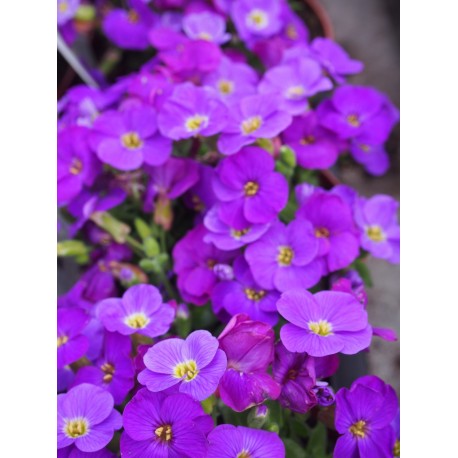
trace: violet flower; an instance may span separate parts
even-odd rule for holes
[[[80,0],[57,0],[57,26],[63,26],[74,17],[80,5]]]
[[[226,22],[223,17],[217,14],[207,11],[199,13],[187,14],[183,19],[183,29],[187,36],[192,39],[209,41],[221,45],[227,42],[231,37],[231,35],[225,32]]]

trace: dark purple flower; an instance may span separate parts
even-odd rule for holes
[[[226,23],[223,17],[217,14],[207,11],[196,13],[186,15],[183,19],[183,30],[189,38],[196,40],[203,40],[213,42],[220,45],[226,43],[231,37],[231,35],[225,32]]]
[[[232,458],[236,457],[241,458],[285,458],[285,448],[283,443],[277,434],[272,432],[240,426],[235,426],[227,424],[217,426],[209,435],[208,440],[209,444],[207,458]]]
[[[57,25],[62,26],[72,19],[75,15],[80,5],[80,0],[57,0]]]
[[[155,111],[151,107],[144,106],[120,112],[109,111],[98,117],[94,124],[90,141],[100,160],[120,170],[127,171],[134,170],[140,167],[144,162],[153,166],[161,165],[170,157],[172,147],[170,140],[161,136],[157,131]]]
[[[206,436],[213,427],[213,422],[210,416],[205,414],[200,404],[185,394],[174,394],[168,397],[162,393],[153,393],[145,389],[140,389],[125,407],[123,417],[125,431],[121,437],[121,455],[136,458],[154,457],[169,458],[205,458],[207,446]]]
[[[267,290],[261,289],[255,281],[243,256],[239,256],[234,262],[234,274],[235,278],[231,281],[222,281],[215,286],[212,293],[212,304],[217,314],[223,308],[232,316],[242,313],[248,315],[251,320],[264,322],[272,326],[278,322],[278,315],[276,307],[276,302],[280,296],[277,291]]]
[[[174,338],[164,340],[152,346],[144,356],[144,362],[147,368],[141,372],[138,377],[139,382],[144,385],[152,392],[160,392],[173,387],[181,393],[189,395],[196,400],[201,401],[212,395],[216,389],[220,380],[226,369],[227,361],[225,353],[218,349],[218,340],[205,330],[199,330],[191,333],[185,340]]]
[[[309,107],[308,98],[320,92],[328,90],[332,88],[332,83],[328,78],[323,75],[320,65],[311,59],[306,58],[302,58],[294,61],[294,62],[277,66],[267,71],[264,76],[259,86],[259,92],[266,97],[276,96],[280,96],[281,103],[279,107],[284,110],[293,115],[298,115],[304,113]]]
[[[74,444],[80,450],[84,452],[96,452],[106,446],[112,438],[114,431],[120,429],[122,425],[122,418],[119,412],[113,409],[114,402],[111,394],[99,387],[88,384],[81,384],[71,389],[68,393],[57,395],[57,448],[60,449]]]
[[[277,304],[277,308],[280,314],[290,322],[282,327],[280,334],[282,342],[289,351],[296,352],[306,352],[313,357],[321,357],[338,353],[354,354],[367,348],[370,344],[372,336],[372,329],[368,322],[367,313],[362,305],[350,294],[332,291],[322,291],[313,295],[309,291],[296,289],[283,293]]]
[[[81,333],[89,322],[89,316],[83,310],[76,308],[59,308],[57,312],[57,367],[62,368],[67,365],[76,361],[84,356],[89,347],[89,339]]]
[[[112,394],[115,404],[121,404],[130,390],[133,388],[135,372],[132,360],[130,354],[132,350],[132,346],[130,338],[117,333],[107,333],[105,335],[105,340],[103,353],[96,361],[94,366],[85,366],[80,368],[77,373],[75,378],[74,385],[78,385],[82,383],[89,383],[99,386]]]
[[[185,197],[185,203],[192,209],[201,214],[205,213],[210,208],[214,205],[217,201],[212,185],[214,173],[214,168],[197,162],[199,174],[199,180],[190,190]]]
[[[257,241],[249,245],[245,252],[245,256],[255,280],[261,287],[268,289],[276,289],[282,292],[294,288],[310,288],[318,282],[322,274],[322,268],[320,263],[315,260],[318,253],[318,243],[313,234],[313,228],[309,222],[297,219],[292,222],[287,226],[278,221],[272,224],[271,228]]]
[[[339,151],[338,146],[334,135],[319,125],[319,121],[315,112],[311,111],[307,115],[300,117],[295,117],[291,125],[283,132],[282,137],[285,144],[291,147],[294,151],[296,156],[297,162],[301,167],[309,169],[325,169],[331,167],[337,160]]]
[[[335,403],[335,394],[333,389],[329,386],[327,382],[317,381],[316,386],[312,389],[316,396],[317,401],[320,406],[327,407]]]
[[[158,289],[152,285],[142,284],[130,287],[121,298],[113,298],[105,299],[97,304],[97,316],[102,322],[107,330],[111,332],[118,332],[124,335],[128,335],[137,333],[151,337],[155,337],[160,336],[168,332],[175,315],[175,310],[170,304],[164,303]]]
[[[198,225],[184,236],[175,246],[173,250],[174,270],[178,277],[177,282],[178,288],[183,299],[196,305],[202,305],[207,302],[218,279],[213,270],[214,266],[219,263],[227,263],[234,257],[234,253],[230,251],[222,251],[217,249],[214,245],[204,242],[203,239],[207,231],[203,225]]]
[[[220,132],[226,122],[226,107],[221,101],[217,99],[213,90],[206,88],[199,88],[190,83],[186,83],[176,86],[172,95],[164,104],[158,118],[158,125],[163,135],[174,140],[194,137],[198,135],[205,136],[211,136]]]
[[[359,275],[355,270],[349,270],[342,276],[332,276],[331,279],[332,287],[331,285],[331,290],[344,292],[352,294],[358,301],[362,303],[364,307],[366,307],[368,298],[366,293],[365,286],[363,281]]]
[[[87,141],[87,137],[90,131],[83,127],[73,126],[60,131],[58,135],[57,178],[58,204],[63,205],[67,204],[82,191],[84,186],[91,186],[101,170],[100,163],[90,150]]]
[[[358,458],[388,458],[393,456],[393,450],[395,439],[390,423],[394,420],[399,406],[396,395],[392,387],[386,384],[376,376],[366,376],[360,378],[353,383],[350,389],[344,388],[340,389],[336,395],[336,402],[335,425],[338,432],[342,434],[337,441],[334,451],[334,457],[339,458],[353,457]]]
[[[106,448],[100,450],[95,452],[84,452],[80,450],[75,446],[71,444],[71,446],[60,449],[57,450],[57,458],[116,458],[116,456]]]
[[[328,75],[332,77],[336,82],[340,84],[345,82],[345,78],[349,75],[353,75],[361,72],[364,68],[363,62],[351,59],[344,49],[341,46],[331,39],[318,37],[314,39],[310,46],[313,54],[321,64]]]
[[[390,163],[389,157],[383,145],[374,145],[369,143],[365,143],[364,135],[356,138],[351,141],[349,150],[354,160],[363,166],[367,172],[375,176],[380,176],[386,173],[389,167]]]
[[[227,124],[222,131],[222,133],[218,140],[218,148],[224,155],[230,155],[238,152],[243,146],[248,145],[254,142],[259,138],[272,138],[276,136],[291,124],[292,118],[290,114],[280,109],[281,102],[281,98],[277,96],[253,95],[244,98],[237,104],[231,107]]]
[[[359,242],[355,225],[353,219],[351,208],[338,196],[324,193],[325,192],[315,192],[299,209],[296,215],[299,219],[305,218],[312,224],[315,237],[319,243],[318,255],[324,262],[324,267],[327,271],[332,272],[346,267],[357,258],[359,251]]]
[[[377,195],[369,199],[360,198],[355,205],[355,220],[361,232],[361,246],[375,257],[387,260],[392,263],[399,263],[400,253],[400,228],[397,220],[398,202],[388,195]]]
[[[280,393],[280,387],[267,372],[268,367],[274,359],[274,333],[271,327],[264,323],[250,320],[246,314],[240,314],[233,317],[219,336],[220,348],[227,354],[227,369],[220,382],[219,393],[223,402],[234,410],[240,412],[263,402],[268,398],[276,399]]]
[[[288,187],[286,179],[279,173],[274,171],[275,165],[273,157],[263,149],[256,147],[243,148],[238,154],[221,161],[216,170],[213,186],[216,195],[220,202],[218,209],[218,215],[222,221],[230,226],[240,230],[244,229],[243,224],[245,220],[252,223],[270,223],[286,205],[288,196]]]
[[[68,390],[69,387],[72,383],[74,379],[75,375],[70,366],[65,366],[57,369],[57,393],[60,393]]]

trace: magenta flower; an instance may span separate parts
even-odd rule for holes
[[[203,225],[198,225],[184,236],[175,246],[173,250],[174,270],[177,275],[177,285],[183,299],[196,305],[203,305],[209,300],[212,290],[218,280],[213,268],[216,264],[226,263],[234,258],[234,252],[230,251],[222,251],[218,249],[213,245],[209,243],[205,243],[203,239],[207,232]]]
[[[296,352],[306,352],[313,357],[321,357],[338,353],[354,354],[367,348],[370,344],[372,336],[372,329],[368,322],[367,313],[362,305],[350,294],[332,291],[322,291],[314,295],[307,291],[298,289],[284,292],[277,303],[277,308],[280,314],[290,322],[282,327],[280,334],[282,342],[289,351]]]
[[[305,218],[312,224],[314,234],[319,244],[318,255],[323,261],[325,270],[332,272],[346,267],[357,258],[359,251],[359,242],[355,225],[353,219],[351,208],[338,196],[324,193],[319,191],[314,193],[299,209],[296,215],[299,219]]]
[[[318,252],[318,243],[313,234],[313,228],[309,222],[297,219],[287,226],[278,221],[272,224],[271,228],[257,241],[249,245],[245,252],[245,256],[255,280],[262,288],[275,289],[282,292],[293,288],[309,288],[313,286],[320,280],[322,273],[322,266],[316,259]]]
[[[213,428],[213,422],[210,416],[205,414],[200,404],[184,394],[174,394],[168,397],[162,393],[152,393],[145,389],[140,389],[126,406],[124,410],[123,419],[125,432],[121,435],[121,455],[133,458],[157,457],[166,458],[202,458],[206,456],[207,445],[206,436]]]
[[[336,394],[336,404],[335,425],[338,432],[342,434],[337,441],[334,451],[334,457],[339,458],[353,457],[358,458],[385,458],[392,457],[395,440],[391,424],[397,413],[399,404],[395,393],[392,387],[386,384],[376,376],[366,376],[360,378],[353,383],[350,389],[343,388]]]
[[[227,369],[220,382],[219,393],[223,402],[234,410],[240,412],[263,402],[268,398],[275,399],[280,395],[280,387],[267,372],[268,366],[272,363],[274,356],[274,333],[271,327],[264,323],[250,320],[246,314],[238,314],[232,318],[219,337],[220,347],[227,355]]]
[[[276,136],[286,128],[291,123],[292,119],[290,114],[279,109],[281,102],[280,98],[275,96],[266,97],[265,95],[252,95],[244,98],[236,105],[231,107],[228,121],[222,132],[218,140],[218,148],[224,155],[231,155],[237,153],[241,148],[254,142],[259,138],[272,138]]]
[[[218,349],[218,340],[205,330],[193,331],[185,340],[175,338],[164,340],[156,344],[148,350],[144,357],[146,369],[141,372],[138,377],[139,382],[147,387],[151,392],[159,392],[174,387],[180,392],[190,395],[194,399],[200,401],[206,399],[214,393],[222,376],[225,372],[227,361],[225,353]]]
[[[135,372],[132,360],[130,354],[132,350],[132,346],[130,338],[117,333],[105,333],[105,340],[103,353],[95,362],[95,366],[83,366],[78,370],[73,386],[83,383],[89,383],[99,386],[112,394],[115,404],[121,404],[130,390],[133,388]]]
[[[105,299],[98,303],[96,311],[98,317],[108,331],[128,335],[136,333],[148,336],[153,338],[165,334],[169,329],[174,318],[175,312],[174,308],[168,303],[163,303],[163,300],[157,288],[151,285],[143,284],[131,286],[121,298],[113,298]]]
[[[174,140],[194,137],[198,135],[205,136],[211,136],[220,132],[226,123],[226,107],[221,101],[217,99],[213,91],[207,88],[199,88],[190,83],[186,83],[176,86],[172,95],[164,104],[161,111],[158,116],[158,122],[159,128],[163,135]]]
[[[377,195],[369,199],[360,198],[355,205],[355,220],[361,232],[361,246],[375,257],[387,260],[392,263],[399,263],[400,255],[400,228],[397,220],[398,204],[394,199],[386,195]]]
[[[278,322],[278,316],[276,303],[280,295],[276,290],[262,290],[255,281],[243,256],[239,256],[234,262],[234,266],[233,270],[235,278],[230,281],[222,281],[215,286],[212,293],[212,302],[215,312],[219,312],[222,308],[232,316],[242,313],[248,315],[251,320],[263,322],[273,326]]]
[[[101,170],[100,163],[90,150],[86,140],[90,130],[83,127],[73,126],[59,132],[58,137],[57,178],[58,205],[66,205],[82,191],[84,186],[91,186]]]
[[[108,111],[98,117],[94,124],[90,141],[100,160],[105,163],[120,170],[127,171],[134,170],[140,167],[144,162],[150,165],[157,166],[163,164],[169,157],[172,149],[170,140],[161,136],[157,131],[155,111],[151,107],[144,106],[137,108],[133,108],[122,112]]]
[[[319,125],[319,121],[315,112],[311,111],[307,115],[300,117],[295,117],[292,123],[282,134],[283,142],[294,150],[296,156],[297,162],[301,167],[309,169],[325,169],[331,167],[337,160],[339,151],[338,146],[334,135]]]
[[[57,448],[60,449],[74,444],[82,452],[95,452],[106,446],[112,438],[114,431],[120,429],[122,425],[122,418],[119,412],[113,409],[114,402],[111,394],[99,387],[88,384],[82,384],[71,389],[68,393],[57,395]]]
[[[195,13],[187,15],[183,18],[183,30],[188,37],[195,40],[203,40],[213,42],[220,45],[226,43],[231,37],[231,35],[225,32],[226,22],[222,16],[208,11],[205,11],[200,13]]]
[[[269,70],[265,73],[264,77],[259,86],[259,92],[267,97],[271,97],[273,95],[280,96],[281,100],[280,108],[293,115],[298,115],[305,112],[309,107],[308,98],[320,92],[328,90],[332,88],[332,82],[322,74],[321,66],[312,59],[304,58],[300,58],[291,63],[280,65]]]
[[[272,432],[240,426],[235,426],[227,424],[217,426],[209,435],[208,440],[209,444],[207,458],[229,458],[238,457],[243,458],[247,457],[258,458],[285,458],[285,448],[283,443],[277,434]]]
[[[89,347],[89,341],[87,337],[81,334],[87,325],[90,317],[82,310],[78,308],[59,308],[57,312],[57,367],[62,368],[84,356]]]
[[[261,148],[256,147],[245,148],[233,157],[223,159],[216,170],[213,186],[216,195],[220,202],[218,213],[221,221],[240,230],[246,228],[241,226],[245,220],[249,222],[261,224],[271,222],[286,205],[288,196],[288,188],[286,179],[280,174],[274,171],[275,163],[271,155]]]

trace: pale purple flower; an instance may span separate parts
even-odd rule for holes
[[[231,35],[225,32],[226,22],[222,16],[205,10],[204,12],[189,14],[183,18],[183,30],[190,39],[210,41],[220,45],[226,43],[231,37]]]
[[[57,367],[62,368],[76,361],[84,356],[89,347],[89,341],[87,337],[82,334],[89,321],[90,317],[81,309],[77,308],[59,308],[57,312]]]
[[[62,26],[72,19],[75,15],[78,9],[80,4],[80,0],[57,0],[57,25]]]

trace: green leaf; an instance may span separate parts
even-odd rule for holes
[[[316,427],[311,432],[309,441],[307,447],[307,452],[311,457],[318,458],[323,458],[326,454],[327,436],[327,432],[325,427],[322,423],[318,423]]]
[[[296,442],[291,439],[287,438],[286,437],[283,441],[285,445],[286,451],[286,458],[307,458],[307,454],[305,450]]]
[[[139,218],[135,218],[134,223],[137,232],[141,238],[142,240],[146,240],[148,238],[152,236],[152,229],[143,219]]]
[[[353,262],[352,267],[355,268],[363,280],[366,286],[371,287],[373,286],[373,283],[370,271],[367,265],[360,259],[357,259]]]
[[[149,237],[144,240],[143,245],[145,253],[148,257],[153,257],[157,256],[160,252],[160,247],[158,242],[153,238]]]

